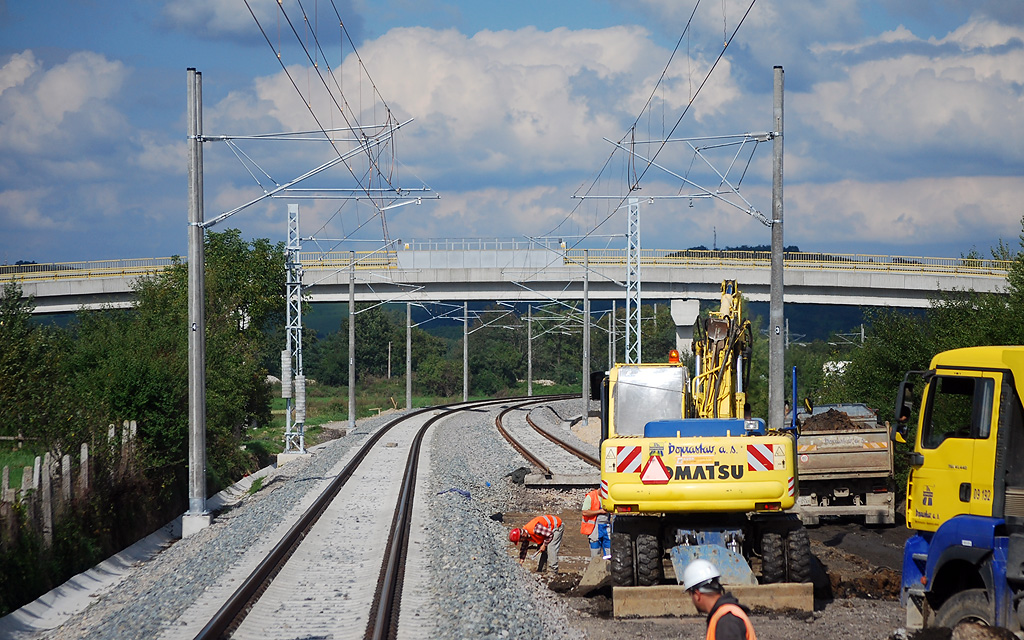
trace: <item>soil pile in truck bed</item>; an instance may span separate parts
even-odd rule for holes
[[[802,422],[802,430],[807,431],[829,431],[854,430],[862,428],[862,425],[855,422],[845,413],[834,409],[829,409],[828,411],[811,416]]]

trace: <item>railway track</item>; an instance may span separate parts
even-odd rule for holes
[[[506,408],[496,417],[495,424],[501,434],[538,472],[534,478],[536,484],[554,484],[566,486],[579,485],[583,486],[596,485],[599,481],[599,474],[595,472],[600,464],[596,447],[585,443],[574,437],[564,429],[543,425],[525,409],[537,402],[515,404]],[[555,399],[565,399],[557,395]]]
[[[509,398],[459,404],[416,411],[390,421],[367,439],[310,506],[194,637],[198,639],[231,638],[243,639],[336,637],[377,639],[398,638],[403,583],[405,579],[422,441],[430,426],[456,414],[510,403]],[[516,401],[501,416],[532,406],[569,397],[555,396]],[[422,570],[410,567],[409,573]]]

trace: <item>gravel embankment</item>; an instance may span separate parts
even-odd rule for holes
[[[423,627],[437,630],[443,638],[573,638],[569,618],[570,610],[507,552],[507,526],[499,521],[503,512],[517,509],[524,489],[509,476],[525,464],[494,429],[494,413],[481,411],[441,421],[429,439],[432,478],[429,483],[428,556],[434,582],[425,599],[434,619],[423,621]],[[151,639],[167,633],[188,608],[255,543],[281,522],[306,492],[316,489],[330,470],[363,442],[366,437],[397,414],[360,420],[354,433],[323,445],[310,459],[292,462],[268,474],[260,491],[218,514],[210,527],[174,544],[143,565],[132,568],[118,584],[95,594],[89,607],[50,632],[16,634],[16,640],[69,640],[83,638]],[[582,401],[575,407],[559,404],[562,415],[582,412]],[[470,490],[469,499],[449,488]],[[554,491],[552,500],[565,500]]]
[[[142,566],[131,570],[119,584],[96,595],[88,608],[59,627],[44,634],[21,634],[15,639],[42,638],[49,640],[68,640],[82,638],[152,639],[160,636],[206,590],[244,554],[247,549],[281,522],[305,493],[316,488],[330,469],[364,441],[366,435],[396,416],[392,414],[360,420],[354,433],[325,444],[310,459],[294,461],[275,470],[266,479],[260,491],[217,515],[211,526],[186,539],[180,540]]]
[[[430,553],[437,597],[438,615],[443,620],[444,638],[578,638],[569,617],[574,615],[553,593],[542,586],[538,578],[520,566],[508,551],[508,525],[499,521],[504,512],[522,509],[524,488],[510,478],[525,462],[500,436],[494,426],[494,414],[476,413],[448,420],[435,427],[431,440],[431,467],[433,482],[430,510],[436,525]],[[559,402],[563,416],[582,414],[582,401]],[[553,503],[566,499],[557,491],[551,491]],[[450,488],[469,490],[471,498],[467,498]]]

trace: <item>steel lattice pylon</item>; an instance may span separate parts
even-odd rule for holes
[[[305,453],[304,438],[305,398],[305,389],[302,362],[302,266],[300,258],[301,242],[299,235],[299,208],[297,204],[288,204],[288,226],[286,252],[286,297],[287,301],[286,316],[286,347],[282,355],[282,395],[286,401],[285,452]],[[294,380],[295,411],[294,422],[292,420],[292,384]]]
[[[640,234],[639,199],[631,196],[628,200],[627,229],[627,265],[625,335],[625,361],[628,365],[642,362],[641,336],[641,306],[642,302],[641,287],[640,248]]]

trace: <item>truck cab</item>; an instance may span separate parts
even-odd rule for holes
[[[908,371],[899,389],[896,405],[897,427],[892,437],[899,442],[907,437],[912,416],[917,415],[906,500],[906,525],[918,533],[906,542],[903,565],[902,599],[907,608],[907,627],[913,629],[930,626],[951,627],[968,620],[1018,630],[1024,627],[1024,612],[1017,605],[1024,593],[1024,427],[1020,385],[1024,383],[1024,347],[976,347],[943,352],[934,357],[927,371]]]

